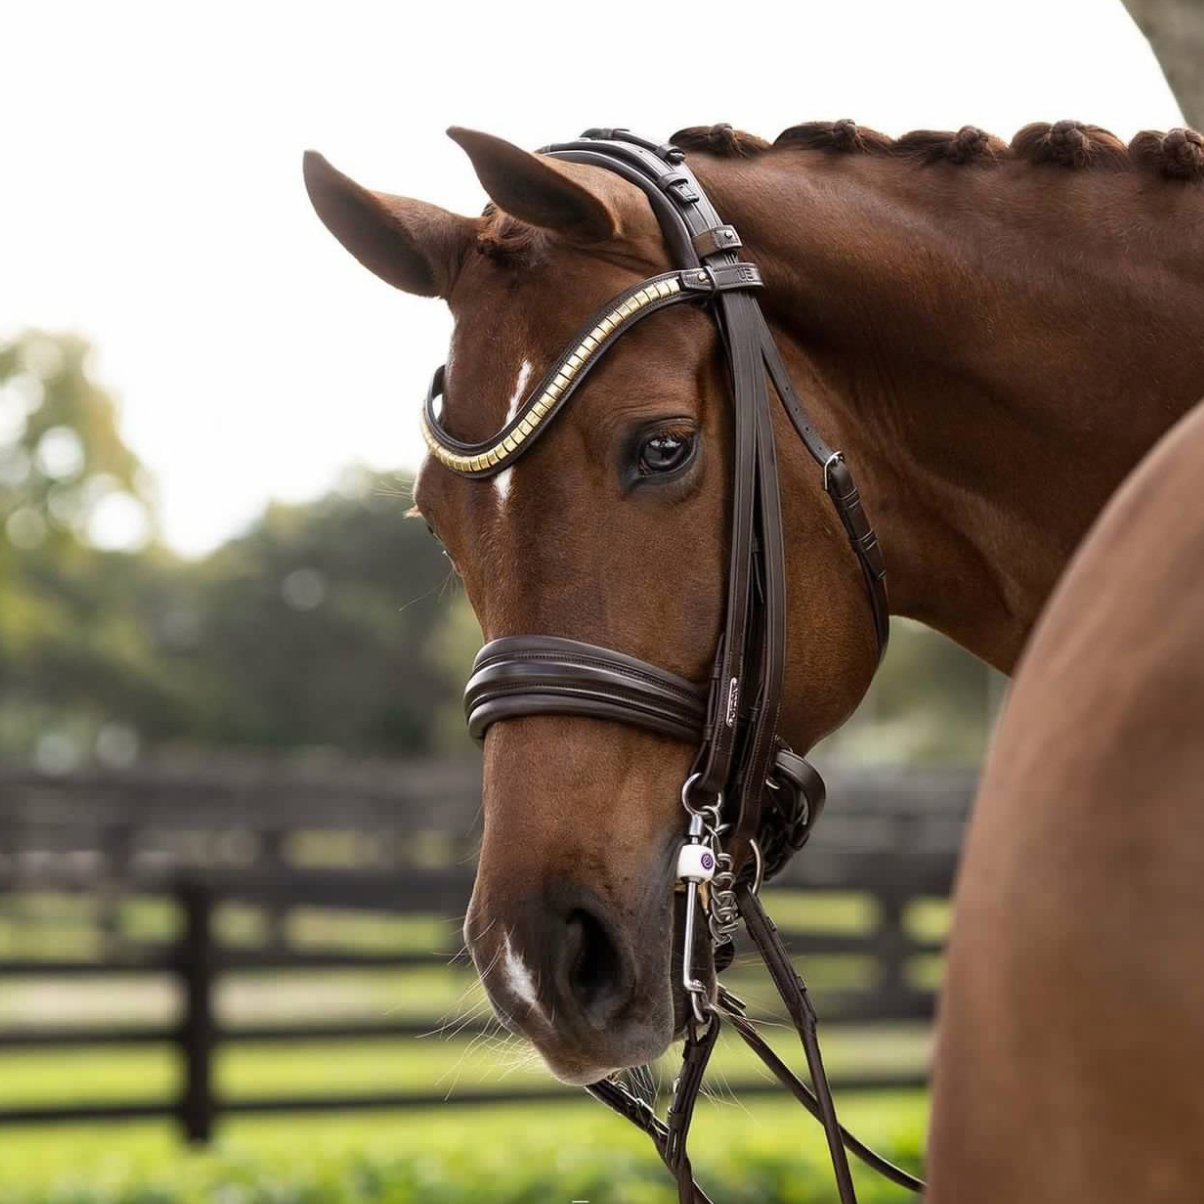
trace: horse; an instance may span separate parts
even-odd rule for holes
[[[1198,1200],[1204,1176],[1204,1108],[1198,1086],[1204,1059],[1204,965],[1198,955],[1204,902],[1204,670],[1200,626],[1204,610],[1204,513],[1197,488],[1204,468],[1204,406],[1199,406],[1164,438],[1113,498],[1059,583],[1022,658],[984,773],[964,852],[943,997],[930,1150],[932,1201],[1092,1200],[1099,1203]]]
[[[1204,213],[1204,140],[1196,131],[1142,132],[1127,146],[1100,128],[1072,121],[1027,126],[1008,144],[973,127],[888,137],[845,120],[787,128],[772,144],[727,126],[690,127],[672,138],[760,271],[763,312],[813,423],[854,469],[889,565],[890,609],[939,630],[1007,674],[1068,559],[1111,494],[1161,435],[1204,394],[1204,244],[1192,235]],[[723,624],[733,435],[720,337],[703,312],[683,306],[632,328],[521,464],[472,482],[430,456],[416,479],[415,505],[456,566],[487,640],[532,630],[620,650],[693,682],[708,680]],[[684,823],[679,798],[692,753],[680,739],[591,717],[539,714],[491,726],[484,744],[484,838],[464,935],[498,1016],[530,1040],[559,1079],[584,1085],[659,1056],[689,1025],[689,1000],[670,972],[682,935],[673,888]],[[405,292],[444,299],[455,320],[438,421],[464,443],[485,440],[520,412],[528,386],[558,355],[580,321],[621,290],[670,266],[660,225],[643,191],[613,173],[528,152],[488,134],[452,128],[490,200],[477,218],[363,187],[310,151],[303,166],[311,202],[330,231],[369,270]],[[856,709],[878,662],[861,569],[809,461],[774,414],[790,590],[781,730],[795,749],[808,750]]]

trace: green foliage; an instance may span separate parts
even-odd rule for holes
[[[985,753],[986,741],[1002,699],[1007,679],[937,632],[911,620],[894,618],[887,654],[866,698],[853,719],[828,741],[828,751],[856,762],[889,765],[954,763],[977,766]]]
[[[144,725],[179,713],[171,681],[164,680],[144,634],[136,599],[161,579],[169,558],[145,546],[154,531],[150,481],[119,436],[114,402],[88,377],[88,348],[79,340],[33,333],[0,348],[0,739],[0,755],[26,752],[48,732],[61,751],[82,740],[94,741],[108,723]],[[105,738],[115,748],[129,741],[127,728],[111,725]]]
[[[146,1126],[115,1130],[70,1130],[59,1136],[29,1134],[0,1143],[0,1204],[316,1204],[552,1204],[587,1199],[592,1204],[669,1204],[675,1198],[671,1182],[643,1137],[587,1102],[560,1105],[353,1118],[306,1118],[234,1122],[209,1152],[188,1154],[173,1146],[170,1135]],[[711,1197],[732,1204],[829,1204],[835,1197],[820,1131],[792,1103],[756,1101],[750,1113],[703,1101],[696,1122],[695,1165]],[[917,1092],[846,1099],[841,1113],[884,1154],[916,1171],[926,1105]],[[863,1204],[903,1204],[909,1193],[858,1171],[858,1192]]]
[[[235,747],[290,751],[329,747],[355,754],[396,756],[465,749],[459,692],[481,633],[456,579],[420,521],[406,521],[410,482],[351,470],[338,490],[306,506],[272,505],[252,528],[199,563],[179,560],[153,541],[153,491],[136,458],[120,439],[115,404],[88,376],[89,349],[79,340],[31,333],[0,352],[0,759],[30,759],[55,769],[93,758],[121,764],[141,749]],[[834,751],[859,761],[978,761],[1001,690],[998,677],[948,641],[917,624],[899,621],[884,665],[859,716],[831,741]]]
[[[346,473],[341,488],[309,506],[271,506],[251,530],[200,562],[183,561],[142,537],[116,547],[113,499],[152,514],[151,490],[136,458],[120,439],[114,402],[87,377],[88,348],[78,340],[31,334],[0,351],[0,757],[65,769],[82,758],[124,763],[142,746],[301,748],[330,745],[352,753],[406,756],[434,746],[460,690],[460,663],[439,631],[463,619],[441,603],[453,574],[421,523],[405,519],[410,483],[362,472]]]
[[[306,507],[273,506],[248,534],[225,545],[203,563],[181,574],[175,614],[185,617],[182,633],[160,653],[192,682],[194,694],[188,729],[177,734],[203,743],[283,748],[328,745],[355,752],[413,754],[431,747],[437,702],[459,691],[459,684],[443,673],[430,648],[446,612],[438,603],[452,573],[422,523],[403,518],[409,490],[384,477],[365,477],[357,489],[334,493]]]
[[[111,534],[104,530],[106,514],[123,513],[150,518],[150,482],[119,435],[115,402],[88,377],[89,346],[77,338],[32,332],[8,344],[0,344],[0,512],[10,544],[28,550],[49,544],[61,551],[72,543],[111,543]],[[145,532],[133,529],[130,544],[145,542]]]

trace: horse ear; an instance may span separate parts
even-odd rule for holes
[[[464,255],[475,239],[476,225],[472,220],[419,201],[366,189],[334,168],[324,157],[312,150],[305,153],[303,167],[306,188],[318,216],[344,247],[375,275],[398,288],[417,295],[448,297]]]
[[[591,243],[610,239],[616,234],[619,224],[615,212],[606,201],[567,173],[561,164],[526,151],[502,139],[484,133],[452,126],[447,132],[467,153],[484,189],[499,209],[530,224],[559,233],[575,241]]]

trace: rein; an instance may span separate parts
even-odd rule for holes
[[[680,796],[689,821],[677,868],[678,888],[686,895],[681,983],[690,1001],[681,1071],[666,1122],[621,1083],[610,1079],[588,1086],[589,1093],[648,1134],[677,1183],[680,1204],[710,1204],[694,1180],[686,1145],[693,1112],[722,1023],[727,1022],[824,1128],[842,1204],[856,1201],[845,1148],[898,1184],[920,1192],[923,1183],[870,1151],[839,1124],[818,1045],[816,1015],[803,982],[757,895],[762,880],[774,876],[806,842],[824,803],[824,784],[814,769],[778,736],[786,644],[786,571],[769,382],[816,466],[862,570],[880,659],[888,637],[888,611],[882,554],[843,456],[825,443],[804,412],[754,294],[763,285],[757,267],[738,258],[741,241],[734,227],[723,223],[677,147],[650,143],[624,130],[594,129],[577,141],[542,148],[543,155],[611,170],[642,189],[656,214],[676,269],[640,281],[591,316],[502,430],[482,443],[462,443],[443,429],[435,406],[444,384],[444,368],[436,371],[423,409],[422,430],[432,457],[460,476],[482,480],[507,469],[541,437],[595,365],[630,327],[663,308],[686,303],[707,307],[716,322],[730,367],[735,429],[731,541],[725,622],[708,683],[697,684],[640,659],[587,643],[544,635],[507,636],[482,647],[464,694],[469,730],[480,741],[494,721],[553,712],[619,721],[698,745],[698,753]],[[742,919],[800,1036],[814,1089],[802,1084],[757,1033],[738,998],[721,985],[714,1000],[693,969],[698,916],[706,916],[718,971],[731,964],[733,933]]]

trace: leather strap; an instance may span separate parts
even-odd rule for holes
[[[832,1096],[817,1038],[817,1018],[805,985],[797,973],[774,925],[762,907],[759,898],[746,884],[737,883],[737,897],[741,915],[797,1031],[804,1049],[837,1185],[842,1204],[856,1204],[856,1196]]]
[[[679,1202],[681,1201],[682,1183],[677,1168],[668,1157],[669,1127],[657,1117],[651,1106],[617,1081],[607,1079],[586,1086],[587,1093],[648,1135],[653,1142],[659,1155],[678,1183]],[[691,1195],[686,1198],[696,1204],[712,1204],[710,1198],[694,1181],[690,1183]]]
[[[515,716],[561,714],[621,722],[689,743],[702,743],[707,732],[709,691],[705,688],[648,662],[609,649],[565,638],[542,636],[514,636],[491,641],[477,655],[465,693],[465,708],[470,734],[481,742],[492,723]],[[807,840],[825,802],[824,780],[806,760],[775,740],[766,779],[766,802],[771,820],[754,833],[762,848],[765,878],[772,878]]]
[[[822,1123],[822,1113],[816,1094],[792,1072],[760,1035],[752,1023],[743,1015],[727,1013],[725,1018],[735,1031],[771,1072],[781,1085],[792,1094],[811,1116]],[[881,1156],[842,1125],[838,1127],[843,1146],[867,1166],[885,1178],[913,1192],[922,1192],[925,1187],[923,1181]]]
[[[886,569],[880,546],[861,505],[861,499],[850,472],[841,455],[827,444],[811,424],[798,398],[764,316],[760,314],[762,351],[766,366],[783,407],[803,445],[823,472],[823,485],[846,531],[865,578],[874,625],[879,663],[885,653],[889,636],[889,607],[885,583]]]
[[[679,1204],[710,1204],[709,1198],[696,1182],[685,1150],[690,1125],[703,1074],[718,1035],[719,1019],[717,1015],[701,1042],[695,1031],[688,1031],[682,1076],[677,1079],[668,1124],[660,1120],[651,1105],[615,1079],[603,1080],[585,1087],[590,1095],[648,1135],[678,1185]],[[814,1119],[824,1124],[824,1110],[817,1093],[800,1080],[782,1061],[743,1013],[743,1004],[727,990],[720,987],[719,1000],[723,1018]],[[842,1145],[872,1170],[900,1186],[916,1193],[924,1192],[925,1182],[884,1158],[838,1122],[834,1128]]]
[[[481,741],[491,723],[511,716],[553,713],[586,716],[629,723],[687,742],[698,741],[704,729],[708,697],[706,689],[642,660],[579,641],[553,637],[505,637],[486,644],[477,655],[464,696],[470,735]]]
[[[718,1016],[713,1014],[704,1032],[698,1032],[694,1024],[689,1025],[684,1043],[682,1064],[675,1084],[674,1095],[668,1114],[665,1162],[677,1180],[679,1204],[691,1204],[696,1193],[691,1163],[687,1151],[688,1134],[706,1071],[717,1040],[721,1024]]]

